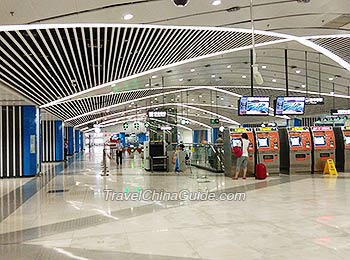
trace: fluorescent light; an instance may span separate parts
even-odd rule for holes
[[[266,69],[268,67],[266,65],[262,65],[262,69]]]
[[[211,77],[214,78],[216,77],[215,74],[212,74]]]
[[[217,6],[221,4],[222,3],[221,0],[214,0],[212,3],[213,6]]]
[[[300,74],[301,72],[301,70],[296,70],[296,74]]]
[[[229,70],[232,66],[233,65],[227,65],[227,67]]]
[[[272,82],[276,83],[278,81],[276,79],[272,79]]]
[[[335,78],[332,77],[328,78],[330,81],[333,81],[334,79]]]
[[[180,78],[179,81],[181,82],[185,79],[182,78]]]
[[[306,85],[304,84],[301,85],[302,88],[306,88]]]
[[[133,14],[127,13],[129,14],[125,14],[123,17],[124,20],[130,20],[135,16]]]
[[[195,69],[194,68],[189,71],[191,72],[195,72]]]
[[[157,75],[152,75],[152,79],[158,78],[157,77]]]
[[[248,77],[246,75],[242,75],[242,78],[245,79]]]

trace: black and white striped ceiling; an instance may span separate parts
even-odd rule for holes
[[[243,29],[196,27],[132,25],[89,24],[91,25],[44,25],[22,26],[0,26],[0,81],[58,117],[69,122],[73,125],[79,125],[112,112],[103,109],[120,103],[124,104],[140,99],[145,101],[146,97],[163,93],[161,89],[156,90],[145,89],[144,83],[136,86],[136,91],[128,91],[92,96],[88,95],[94,91],[105,88],[111,89],[114,84],[163,70],[177,65],[181,65],[217,55],[251,48],[252,40],[251,30]],[[290,41],[295,41],[322,53],[348,70],[350,61],[348,47],[343,48],[339,47],[349,42],[350,37],[346,34],[342,37],[325,36],[306,38],[261,31],[256,31],[255,36],[256,46],[262,46]],[[168,89],[169,93],[178,88]]]

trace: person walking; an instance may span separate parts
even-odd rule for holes
[[[118,166],[120,162],[120,165],[122,165],[122,160],[123,150],[123,146],[120,140],[120,138],[118,138],[116,142],[116,162]]]
[[[242,138],[238,145],[239,146],[241,147],[242,151],[242,156],[237,158],[236,167],[236,171],[235,175],[233,179],[236,180],[238,180],[238,175],[239,177],[240,170],[243,170],[243,179],[246,179],[247,168],[248,164],[248,150],[250,142],[246,133],[242,133]]]
[[[64,161],[67,161],[68,151],[68,142],[66,138],[64,141]]]

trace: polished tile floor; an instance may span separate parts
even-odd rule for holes
[[[231,259],[269,259],[273,260],[288,259],[350,259],[350,174],[344,174],[337,178],[324,178],[320,176],[274,176],[262,181],[251,179],[234,181],[221,175],[216,175],[194,168],[178,175],[171,173],[150,173],[142,170],[142,161],[138,158],[125,160],[122,167],[107,159],[110,176],[102,177],[102,152],[100,148],[96,148],[70,159],[68,163],[48,164],[43,167],[45,173],[42,177],[19,180],[0,180],[1,213],[0,232],[0,259],[77,259],[81,260],[98,259]],[[224,192],[246,192],[246,201],[106,201],[104,189],[126,192],[135,192],[141,189],[152,189],[176,192],[186,188],[191,191],[208,190],[220,194]]]

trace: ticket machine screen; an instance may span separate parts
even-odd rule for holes
[[[346,145],[350,145],[350,136],[347,136],[346,135],[345,140]]]
[[[241,138],[232,138],[231,141],[231,147],[241,146]]]
[[[269,147],[269,143],[268,138],[258,138],[258,146],[261,147]]]
[[[299,137],[292,137],[291,136],[290,141],[291,146],[301,146],[301,138]]]
[[[326,145],[326,140],[324,136],[315,136],[314,139],[314,144],[317,146]]]

